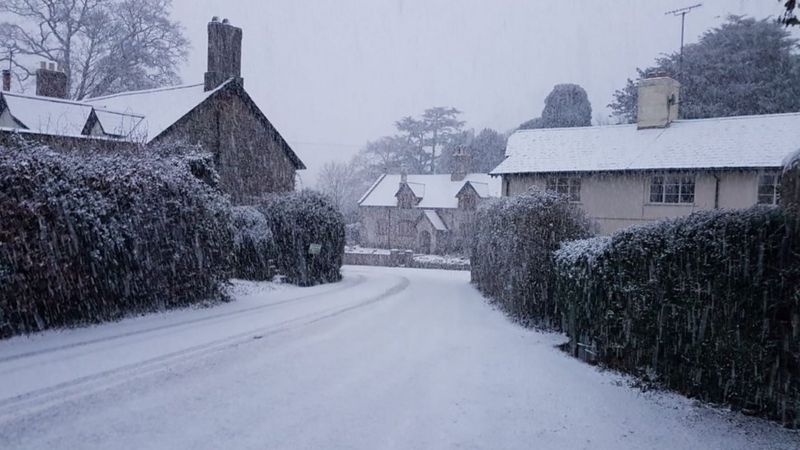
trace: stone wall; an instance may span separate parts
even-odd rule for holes
[[[237,93],[235,89],[219,91],[215,96],[176,124],[159,139],[159,142],[178,141],[201,146],[213,154],[220,176],[222,189],[230,194],[235,204],[248,204],[267,193],[293,191],[294,187],[296,167],[281,145],[280,138],[275,130],[267,128],[246,102]]]

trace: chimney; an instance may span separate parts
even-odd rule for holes
[[[6,69],[2,70],[2,91],[9,92],[11,89],[12,75],[10,70],[9,69]]]
[[[680,83],[672,78],[666,77],[657,77],[640,80],[638,87],[638,129],[657,128],[665,128],[669,126],[671,122],[678,119],[680,87]]]
[[[67,98],[68,94],[67,85],[67,75],[62,71],[57,69],[55,63],[50,63],[48,68],[47,63],[41,62],[40,68],[36,72],[36,95],[55,98]]]
[[[453,170],[451,174],[451,181],[457,182],[465,179],[468,172],[469,162],[470,158],[467,152],[464,151],[463,147],[459,147],[456,151],[452,156],[453,162]]]
[[[232,26],[226,18],[221,23],[219,18],[215,16],[208,25],[208,70],[205,74],[205,90],[209,91],[215,89],[229,79],[234,78],[241,85],[243,81],[241,74],[242,29]]]
[[[408,175],[407,171],[404,166],[401,170],[401,173],[400,184],[402,188],[402,185],[407,184],[408,180]]]

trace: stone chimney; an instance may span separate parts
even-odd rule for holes
[[[470,157],[463,147],[459,147],[452,156],[453,169],[451,175],[451,181],[457,182],[465,179],[468,172]]]
[[[12,76],[11,72],[9,69],[5,69],[3,70],[2,71],[2,91],[8,92],[11,90],[11,86]]]
[[[62,71],[60,66],[58,67],[53,63],[49,63],[41,62],[41,66],[36,72],[36,95],[40,96],[56,98],[67,98],[68,94],[67,83],[68,85],[67,75]]]
[[[408,175],[407,170],[403,167],[400,174],[401,175],[400,182],[401,187],[403,186],[401,185],[407,184],[408,180]]]
[[[680,83],[672,78],[667,77],[646,78],[639,82],[638,89],[638,129],[657,128],[664,128],[669,127],[670,123],[678,119],[680,87]]]
[[[208,25],[208,70],[205,74],[205,90],[209,91],[215,89],[228,80],[234,78],[239,84],[243,84],[241,72],[242,29],[232,26],[226,18],[220,22],[219,17],[214,17]]]

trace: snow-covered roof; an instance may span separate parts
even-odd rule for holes
[[[518,131],[509,138],[505,159],[491,174],[575,172],[686,169],[779,168],[786,157],[799,147],[794,131],[800,126],[800,113],[765,115],[675,121],[668,128],[638,130],[636,125],[524,130]]]
[[[87,99],[86,102],[98,108],[109,110],[142,115],[144,119],[136,130],[143,135],[145,142],[150,142],[216,92],[228,84],[230,80],[212,91],[206,91],[203,83],[113,94],[108,96]]]
[[[435,210],[425,210],[424,214],[436,231],[447,231],[447,227],[439,215]]]
[[[143,116],[116,112],[95,110],[91,104],[41,96],[33,96],[7,92],[1,92],[2,101],[8,112],[21,126],[20,130],[29,132],[74,137],[85,136],[88,121],[94,109],[98,119],[103,128],[107,133],[125,137],[129,136],[131,132],[142,120]]]
[[[416,207],[425,209],[444,208],[458,208],[458,200],[456,196],[467,183],[471,184],[482,198],[499,197],[501,193],[501,181],[486,174],[469,174],[461,181],[452,181],[449,174],[442,175],[407,175],[407,184],[421,201]],[[360,206],[384,206],[393,207],[398,205],[396,195],[400,187],[401,175],[382,175],[359,201]]]

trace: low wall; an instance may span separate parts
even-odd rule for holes
[[[458,270],[469,271],[471,266],[462,264],[454,264],[445,262],[427,261],[419,261],[415,259],[413,251],[399,250],[392,250],[388,253],[369,253],[345,252],[344,259],[344,265],[351,265],[373,266],[386,267],[400,267],[428,269]]]

